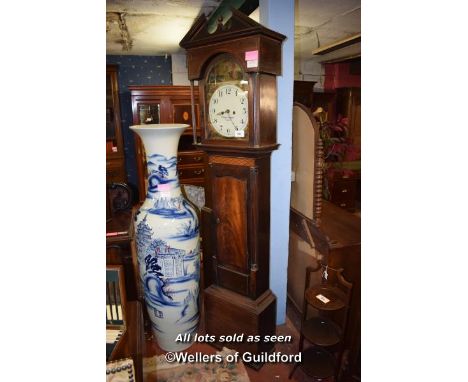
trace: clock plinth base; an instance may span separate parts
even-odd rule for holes
[[[226,347],[234,349],[242,353],[248,352],[254,354],[258,354],[271,351],[276,343],[263,341],[264,337],[276,334],[276,297],[269,289],[255,300],[249,298],[215,285],[211,285],[204,292],[205,327],[207,335],[213,335],[218,339],[222,336],[239,336],[243,334],[243,342],[218,342],[211,344],[219,348]],[[258,370],[264,363],[250,363],[246,362],[246,365]],[[259,342],[247,342],[248,335],[261,337]]]

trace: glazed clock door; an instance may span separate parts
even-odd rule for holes
[[[249,295],[250,260],[249,255],[249,233],[251,218],[249,214],[251,204],[250,197],[252,193],[250,178],[250,169],[246,167],[237,167],[220,164],[212,164],[210,168],[211,174],[211,193],[216,196],[213,200],[212,238],[215,258],[215,273],[218,285],[245,295]]]
[[[250,111],[252,107],[249,103],[249,93],[251,90],[249,77],[240,64],[230,54],[222,54],[214,59],[208,67],[206,77],[204,81],[204,92],[206,113],[206,117],[205,121],[206,131],[203,137],[207,140],[226,140],[231,142],[240,141],[245,143],[249,141],[250,134],[249,129],[251,122],[250,115]]]

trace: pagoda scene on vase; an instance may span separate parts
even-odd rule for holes
[[[144,286],[145,298],[150,316],[154,316],[153,329],[161,333],[192,333],[196,331],[199,317],[198,308],[198,283],[200,272],[199,249],[199,240],[195,249],[187,250],[178,248],[175,244],[171,244],[167,241],[155,238],[145,216],[137,226],[137,243],[141,280]],[[171,319],[172,325],[166,329],[163,320],[159,326],[157,319],[163,319],[167,317]],[[181,234],[170,235],[177,242],[185,239]],[[197,228],[195,232],[198,236],[198,223]]]

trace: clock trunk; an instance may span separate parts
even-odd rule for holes
[[[269,288],[269,260],[270,200],[270,155],[256,156],[227,155],[211,151],[208,155],[208,162],[205,187],[206,199],[206,204],[202,212],[202,217],[204,226],[203,239],[205,251],[209,251],[209,256],[205,256],[205,266],[207,285],[212,283],[251,298],[256,299]]]

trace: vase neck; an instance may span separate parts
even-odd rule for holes
[[[146,153],[148,178],[147,197],[151,199],[161,197],[163,193],[167,195],[177,196],[181,194],[179,183],[177,168],[177,152],[179,139],[184,130],[190,126],[182,124],[155,124],[151,125],[137,125],[129,127],[138,134],[142,140]]]
[[[181,193],[178,176],[177,165],[177,157],[176,155],[169,157],[159,154],[149,154],[147,157],[148,185],[147,192],[147,197],[152,198],[163,196],[162,194],[171,194],[174,196]]]

